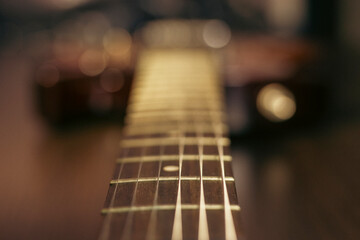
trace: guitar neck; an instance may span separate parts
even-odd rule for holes
[[[139,61],[129,104],[121,149],[114,176],[111,182],[104,208],[102,212],[105,216],[100,239],[202,239],[239,239],[241,235],[239,217],[240,209],[237,200],[229,150],[230,141],[227,137],[227,128],[224,122],[225,115],[221,86],[218,76],[218,67],[212,53],[204,49],[153,49],[144,51]]]

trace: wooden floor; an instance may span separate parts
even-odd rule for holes
[[[101,225],[100,211],[102,207],[118,151],[118,143],[120,139],[121,127],[116,125],[97,125],[79,130],[62,133],[53,133],[41,120],[34,109],[30,78],[31,74],[31,62],[21,57],[1,57],[0,68],[0,165],[0,239],[78,239],[96,239]],[[306,132],[277,141],[264,141],[245,145],[236,143],[233,148],[234,162],[234,170],[245,230],[249,240],[274,239],[278,240],[297,239],[360,239],[360,123],[354,121],[322,130]]]

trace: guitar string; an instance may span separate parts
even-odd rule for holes
[[[181,183],[182,167],[184,154],[185,142],[186,137],[182,129],[183,128],[178,128],[181,129],[179,135],[179,172],[178,187],[176,203],[174,219],[173,225],[172,236],[171,240],[181,240],[183,239],[182,226],[182,206],[181,187]]]
[[[182,169],[184,154],[185,143],[186,137],[184,129],[179,125],[179,174],[178,187],[176,204],[173,224],[172,235],[171,239],[174,240],[181,240],[183,239],[182,214],[182,206],[181,185],[181,181]]]
[[[99,237],[99,240],[105,240],[109,238],[111,223],[113,214],[110,213],[105,216],[104,223],[102,228],[101,233]],[[115,186],[113,194],[110,201],[109,208],[112,208],[114,205],[117,191],[119,184],[115,184]],[[121,163],[118,175],[117,174],[117,179],[119,180],[122,173],[124,167],[124,163]],[[125,158],[128,154],[129,150],[130,149],[126,148],[124,154],[124,156]]]
[[[204,157],[203,150],[204,152],[203,145],[203,137],[204,131],[202,126],[197,124],[196,129],[196,135],[198,142],[199,165],[200,175],[200,199],[199,212],[198,233],[198,240],[209,240],[209,232],[207,218],[204,189],[203,174],[203,155]],[[210,106],[209,99],[206,99],[206,105],[209,109]]]
[[[158,203],[158,193],[159,189],[161,172],[163,160],[163,155],[165,146],[161,145],[160,147],[159,164],[157,177],[156,188],[155,192],[154,197],[153,203],[154,209],[151,210],[151,213],[148,227],[147,234],[147,240],[155,240],[156,229],[157,219],[157,210],[155,210],[155,207]]]
[[[202,143],[203,131],[202,129],[198,124],[197,129],[198,146],[199,158],[200,178],[200,202],[199,213],[198,234],[198,240],[208,240],[209,238],[209,234],[207,218],[205,200],[204,192],[203,175],[203,141]]]
[[[180,157],[179,158],[179,183],[178,190],[177,209],[177,213],[174,220],[174,229],[176,230],[176,227],[178,230],[173,232],[173,239],[177,239],[182,239],[182,232],[181,230],[181,236],[177,234],[176,238],[174,238],[174,232],[176,232],[180,229],[182,230],[182,226],[180,221],[180,225],[179,223],[179,219],[181,220],[181,207],[179,212],[179,206],[181,206],[181,178],[182,162],[184,147],[184,140],[182,143],[180,139],[179,149],[179,153]],[[162,159],[160,160],[158,178],[160,175]],[[158,180],[157,186],[156,193],[155,197],[157,198],[158,186],[159,182]],[[199,156],[201,157],[203,150],[199,150]],[[182,136],[185,140],[184,132],[182,130]],[[141,166],[138,173],[138,177],[139,177]],[[223,150],[219,149],[219,153],[222,152],[222,151]],[[204,238],[200,238],[200,234],[198,239],[206,239]],[[220,142],[218,140],[218,148],[219,148],[219,144]],[[136,194],[136,190],[135,189],[134,194]],[[201,184],[203,183],[201,178]],[[123,166],[122,164],[121,168],[121,170]],[[202,165],[201,167],[201,172],[202,170]],[[119,172],[119,176],[120,178],[120,174]],[[113,205],[113,204],[114,203],[110,204]],[[224,154],[219,154],[222,155]],[[201,160],[199,161],[202,162]]]
[[[228,192],[225,177],[224,163],[223,154],[223,147],[219,139],[217,144],[220,160],[222,176],[223,189],[224,199],[224,205],[225,225],[225,239],[230,240],[237,239],[236,232],[235,228],[232,214],[230,204]],[[217,138],[219,136],[218,132],[217,134]]]
[[[151,212],[149,223],[146,236],[147,235],[146,239],[149,240],[155,240],[156,231],[157,223],[157,217],[158,213],[156,209],[155,211],[155,207],[154,208]],[[166,145],[161,144],[160,147],[159,160],[159,164],[157,178],[155,194],[154,195],[153,206],[155,206],[158,204],[158,196],[160,181],[161,172],[163,161],[163,157],[165,150]],[[164,84],[166,84],[165,81]]]
[[[181,132],[181,136],[179,146],[179,153],[180,157],[179,158],[179,175],[178,190],[176,206],[174,221],[174,223],[172,235],[172,239],[175,240],[179,239],[183,239],[182,230],[182,219],[181,208],[182,204],[181,203],[182,199],[181,194],[181,181],[182,169],[182,165],[184,150],[184,144],[186,136],[184,131],[182,128]]]
[[[215,123],[216,119],[212,113],[209,114],[212,114],[212,119],[214,119],[214,128],[216,136],[217,142],[217,147],[219,155],[221,170],[222,183],[223,187],[224,203],[224,207],[225,229],[225,239],[228,240],[233,240],[237,239],[236,231],[235,228],[232,214],[230,204],[227,188],[225,177],[224,158],[223,145],[221,144],[222,132],[220,127],[220,123],[219,121],[216,125]]]
[[[134,215],[134,212],[130,211],[127,216],[126,219],[126,220],[123,233],[121,239],[124,240],[131,239],[131,233]],[[130,208],[132,208],[135,204],[136,199],[136,195],[139,183],[138,179],[140,178],[141,171],[143,163],[142,159],[139,164],[137,175],[137,181],[136,181],[134,190],[131,202]],[[143,147],[141,150],[141,159],[145,156],[147,148],[148,147]]]
[[[145,144],[142,148],[141,150],[140,159],[137,175],[137,181],[136,181],[134,190],[130,206],[130,209],[135,206],[137,191],[139,183],[139,179],[140,177],[143,164],[143,160],[144,156],[146,156],[147,145]],[[135,212],[130,211],[127,216],[125,222],[125,224],[121,239],[124,240],[132,239],[131,238],[131,234],[134,217]]]
[[[131,209],[134,205],[136,200],[136,195],[139,181],[138,180],[140,177],[142,167],[143,163],[143,158],[145,155],[147,148],[146,146],[141,149],[140,160],[137,175],[137,181],[136,181],[133,194],[130,207]],[[125,240],[127,239],[131,239],[131,233],[133,220],[134,214],[133,212],[129,212],[127,216],[126,217],[125,224],[121,239]]]

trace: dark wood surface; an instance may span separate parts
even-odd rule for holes
[[[103,205],[118,151],[117,146],[120,139],[121,127],[112,125],[99,125],[80,130],[59,134],[51,132],[37,115],[34,109],[31,82],[31,61],[23,58],[7,56],[1,58],[0,73],[2,77],[0,84],[0,150],[1,154],[0,183],[1,196],[0,201],[0,239],[96,239],[100,229],[101,221],[100,211]],[[360,123],[354,119],[350,122],[338,123],[323,130],[309,131],[277,141],[258,140],[262,147],[258,148],[235,144],[232,150],[234,158],[233,164],[245,233],[251,239],[360,239],[359,187],[360,151],[359,143]]]

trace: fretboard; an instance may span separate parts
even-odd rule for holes
[[[240,210],[237,199],[229,150],[230,141],[227,137],[227,128],[224,122],[225,118],[222,93],[217,63],[212,53],[203,49],[152,49],[143,52],[138,64],[126,119],[126,124],[121,144],[121,152],[117,162],[115,173],[109,189],[103,213],[105,217],[100,239],[157,239],[241,239],[239,216]]]

